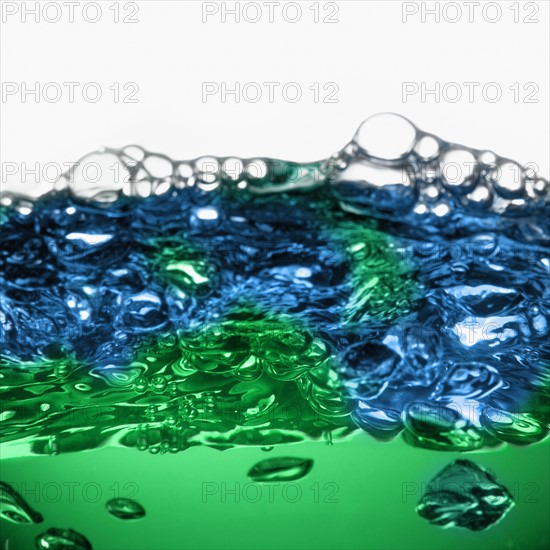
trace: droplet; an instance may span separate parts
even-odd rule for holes
[[[37,550],[92,550],[92,547],[89,541],[82,535],[71,529],[64,529],[50,528],[45,532],[37,536],[35,540]]]
[[[142,519],[145,515],[145,509],[135,500],[123,498],[117,498],[109,501],[106,506],[109,513],[120,519],[127,520]]]
[[[313,460],[291,457],[277,457],[263,460],[255,464],[249,471],[248,476],[256,482],[280,482],[291,481],[302,478],[309,473],[313,465]]]

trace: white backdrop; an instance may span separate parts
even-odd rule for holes
[[[395,111],[408,117],[421,128],[449,140],[479,148],[488,148],[523,163],[536,162],[542,176],[549,177],[549,3],[543,2],[405,2],[398,1],[278,2],[198,2],[173,0],[130,2],[41,2],[8,2],[3,2],[1,43],[2,113],[1,135],[2,189],[15,189],[26,194],[39,190],[36,180],[50,179],[58,168],[101,146],[120,146],[132,143],[181,159],[204,155],[269,156],[302,161],[324,158],[347,143],[364,117],[382,111]]]

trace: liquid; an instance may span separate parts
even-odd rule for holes
[[[512,161],[448,144],[386,114],[398,135],[387,143],[376,133],[380,118],[365,122],[351,144],[327,161],[303,165],[268,159],[204,159],[176,162],[134,147],[94,155],[81,163],[103,163],[101,184],[90,185],[82,173],[68,175],[67,185],[33,203],[19,197],[4,197],[3,226],[2,478],[45,518],[43,525],[1,522],[9,548],[28,548],[49,528],[73,529],[97,548],[327,547],[336,548],[543,548],[549,538],[543,518],[548,512],[548,221],[547,181],[521,171],[519,184],[505,171]],[[492,469],[517,505],[485,533],[433,527],[414,511],[430,480],[462,451]],[[62,493],[58,500],[43,492],[50,482]],[[128,177],[114,176],[113,161]],[[74,480],[76,493],[66,494]]]

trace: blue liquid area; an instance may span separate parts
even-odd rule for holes
[[[21,377],[8,400],[20,399],[25,379],[25,362],[69,356],[92,368],[125,367],[136,357],[136,349],[153,334],[197,330],[222,316],[238,299],[246,298],[273,312],[297,316],[331,347],[345,390],[354,403],[353,422],[378,439],[389,440],[402,432],[410,444],[442,450],[470,450],[502,442],[531,443],[545,438],[548,424],[549,338],[550,299],[548,283],[550,251],[543,238],[526,244],[512,238],[510,231],[477,231],[458,210],[454,215],[457,227],[471,227],[471,232],[441,230],[427,222],[424,228],[344,212],[329,188],[325,187],[309,192],[257,196],[224,190],[207,192],[192,187],[145,198],[121,198],[107,207],[78,200],[65,193],[51,194],[36,202],[30,214],[5,209],[2,228],[1,333],[4,369]],[[349,282],[349,258],[331,235],[344,221],[367,225],[390,236],[393,250],[410,269],[408,275],[418,282],[419,294],[399,316],[361,316],[360,321],[344,322],[353,289]],[[180,245],[182,257],[198,267],[184,289],[158,273],[164,249]]]

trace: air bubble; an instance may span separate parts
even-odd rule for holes
[[[450,214],[451,212],[451,208],[449,204],[448,203],[442,202],[432,207],[432,212],[438,217],[444,217]]]
[[[245,168],[246,176],[249,180],[260,180],[265,178],[268,173],[268,169],[267,165],[264,160],[259,159],[255,159],[247,163]]]
[[[156,375],[150,379],[150,386],[155,393],[163,393],[165,390],[167,386],[168,382],[166,378],[162,375]]]
[[[423,215],[427,213],[429,210],[428,206],[424,203],[419,202],[415,205],[414,209],[414,213],[419,215]]]
[[[130,180],[131,176],[127,166],[115,153],[95,153],[84,157],[71,169],[71,173],[66,175],[70,192],[79,199],[108,203],[116,200],[122,190],[124,182]]]
[[[411,153],[416,141],[417,132],[415,127],[408,119],[393,113],[382,113],[370,117],[362,123],[354,137],[355,142],[364,154],[370,158],[390,162],[399,162],[403,160]]]
[[[217,220],[219,216],[218,210],[213,207],[204,207],[196,210],[195,213],[196,217],[200,220],[207,221]]]
[[[143,518],[146,514],[145,509],[135,500],[124,498],[117,498],[109,501],[106,505],[108,512],[119,519],[126,520],[134,520]]]
[[[434,137],[429,135],[425,135],[421,138],[420,138],[415,147],[415,152],[422,160],[426,161],[434,159],[438,155],[440,150],[440,146],[438,140]]]
[[[305,476],[311,471],[313,464],[313,460],[290,457],[277,457],[263,460],[254,465],[248,472],[248,476],[255,482],[285,482],[297,480]]]
[[[51,528],[36,537],[35,542],[37,550],[92,550],[92,547],[89,541],[81,534],[71,529],[63,529]]]
[[[155,195],[159,196],[164,194],[171,190],[171,182],[169,179],[165,179],[155,182],[153,186],[153,191]]]
[[[186,180],[192,177],[194,173],[193,167],[191,164],[187,163],[180,163],[177,168],[177,172],[179,176]]]
[[[495,165],[497,158],[495,154],[491,151],[483,151],[478,154],[478,159],[481,164],[491,167]]]
[[[437,186],[435,185],[431,185],[427,187],[426,187],[424,191],[425,196],[429,199],[433,200],[438,198],[440,196],[440,192]]]
[[[520,165],[514,162],[504,162],[496,165],[489,174],[489,178],[498,194],[505,198],[517,198],[523,194],[524,186],[524,170]]]
[[[484,185],[480,184],[470,193],[466,197],[469,202],[470,206],[481,207],[487,207],[491,203],[492,197],[491,193],[488,187]]]
[[[0,517],[12,523],[21,524],[34,524],[43,522],[42,515],[33,510],[21,495],[9,485],[0,481]]]
[[[444,153],[440,162],[441,179],[445,185],[454,190],[459,189],[463,191],[470,189],[476,184],[477,176],[477,162],[474,156],[470,151],[463,149],[453,148]]]
[[[11,206],[14,202],[15,197],[11,193],[3,192],[0,195],[0,204],[3,206],[7,206],[7,207]]]
[[[29,216],[33,211],[33,204],[27,201],[20,200],[17,204],[15,208],[17,212],[23,216]]]
[[[145,156],[145,151],[140,147],[139,146],[131,145],[132,146],[127,146],[123,149],[123,153],[125,154],[134,160],[139,162],[143,160]]]
[[[218,159],[211,157],[200,157],[195,163],[195,173],[199,184],[203,184],[205,186],[205,190],[210,190],[213,184],[218,184],[220,167]]]
[[[148,155],[143,162],[143,166],[149,173],[152,177],[160,179],[168,177],[172,175],[172,162],[166,157],[159,155],[152,154],[154,155]]]

